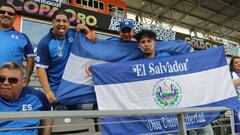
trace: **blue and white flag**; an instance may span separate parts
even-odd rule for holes
[[[92,67],[95,92],[97,96],[97,101],[99,110],[136,110],[159,109],[169,109],[174,108],[220,106],[225,106],[230,107],[238,112],[239,108],[239,101],[229,73],[229,68],[226,61],[223,47],[210,49],[182,55],[161,58],[147,59],[125,62],[96,65]],[[167,131],[172,130],[177,130],[178,128],[176,116],[172,115],[162,115],[160,116],[130,117],[120,117],[106,118],[102,119],[102,122],[111,122],[145,120],[145,122],[118,124],[105,124],[102,129],[104,134],[142,134]],[[188,128],[202,127],[210,123],[218,117],[220,113],[187,113],[185,116],[185,120]]]
[[[137,43],[133,41],[133,42],[128,43],[116,41],[104,40],[99,40],[95,43],[91,43],[82,33],[78,33],[75,38],[73,43],[71,47],[71,52],[65,70],[60,86],[56,94],[57,99],[59,104],[70,105],[75,104],[92,103],[96,103],[96,99],[92,81],[92,78],[88,76],[85,72],[85,68],[91,65],[99,64],[109,62],[115,62],[133,60],[143,58],[143,54],[140,49],[137,48]],[[177,54],[181,54],[189,52],[191,48],[191,46],[180,40],[174,41],[168,41],[158,42],[158,45],[156,47],[157,52],[160,51],[167,52],[173,55]]]

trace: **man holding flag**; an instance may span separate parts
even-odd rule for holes
[[[137,33],[135,37],[138,43],[138,47],[142,50],[145,56],[145,58],[153,58],[157,57],[172,56],[167,51],[163,52],[158,52],[157,54],[155,50],[156,40],[156,33],[150,30],[141,30],[141,31]],[[210,124],[205,127],[201,129],[197,129],[196,131],[198,135],[214,135],[213,130],[211,126],[211,124]]]
[[[43,37],[39,43],[37,51],[37,55],[36,60],[37,64],[37,73],[41,84],[50,103],[55,104],[53,103],[57,103],[57,100],[55,95],[58,90],[60,83],[70,52],[70,48],[73,42],[74,38],[75,35],[77,31],[84,30],[88,32],[88,28],[83,25],[77,25],[76,31],[75,29],[69,29],[70,25],[69,18],[66,12],[62,11],[58,11],[53,17],[52,24],[52,28],[47,35]],[[90,40],[94,41],[93,37],[86,37]]]

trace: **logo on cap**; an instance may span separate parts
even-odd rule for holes
[[[125,29],[123,28],[128,28],[133,29],[133,24],[131,20],[129,19],[125,19],[121,21],[120,24],[120,30]]]

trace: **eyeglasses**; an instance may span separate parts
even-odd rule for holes
[[[19,79],[15,77],[8,77],[8,78],[4,76],[0,76],[0,83],[4,83],[7,79],[10,84],[14,84],[18,83]]]
[[[7,13],[9,16],[14,16],[15,14],[15,13],[10,11],[0,10],[0,14],[4,15],[5,14]]]

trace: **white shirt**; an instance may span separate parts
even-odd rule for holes
[[[236,72],[232,72],[232,76],[233,78],[231,79],[235,80],[240,78],[237,74]],[[240,87],[239,85],[236,89],[237,94],[240,96]]]

